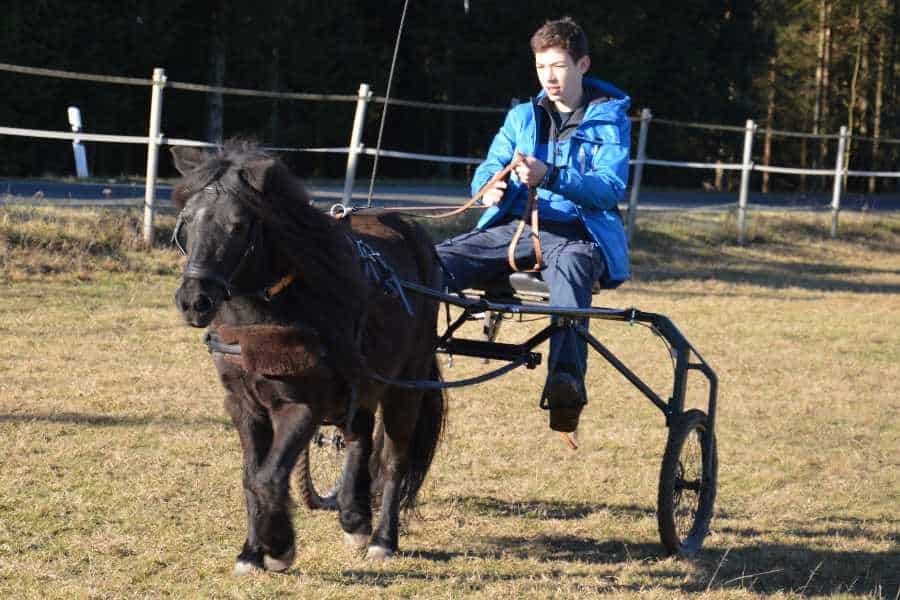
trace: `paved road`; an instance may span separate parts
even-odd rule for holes
[[[12,201],[71,206],[140,206],[143,202],[144,191],[143,184],[112,184],[0,179],[0,202]],[[416,206],[423,205],[448,206],[462,204],[467,198],[468,190],[465,185],[422,185],[376,185],[373,201],[377,206]],[[737,193],[686,191],[666,191],[646,190],[641,193],[639,205],[642,210],[705,209],[725,209],[733,207],[737,201]],[[822,193],[805,195],[776,193],[767,194],[751,193],[748,202],[754,206],[791,209],[822,209],[830,206],[831,193]],[[900,193],[875,195],[847,194],[842,200],[842,209],[850,210],[900,211]],[[315,202],[327,207],[342,198],[342,185],[308,185]],[[158,205],[162,208],[171,208],[171,185],[160,185],[157,189]],[[361,185],[354,188],[354,203],[365,204],[368,187]]]

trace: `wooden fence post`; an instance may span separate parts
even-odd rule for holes
[[[640,127],[636,159],[629,200],[627,220],[627,238],[629,243],[631,242],[635,226],[637,205],[638,203],[643,168],[646,157],[646,146],[647,136],[652,114],[649,108],[642,108],[640,118]]]
[[[153,239],[153,222],[155,193],[158,165],[158,157],[160,141],[160,127],[163,97],[163,91],[166,81],[165,70],[161,68],[154,68],[153,73],[148,140],[144,209],[143,234],[143,240],[148,247],[152,245]]]
[[[741,178],[738,209],[738,244],[744,244],[746,235],[746,210],[750,176],[752,169],[752,154],[753,140],[756,128],[756,124],[749,118],[746,122],[741,173]]]
[[[367,105],[371,98],[370,85],[363,83],[359,85],[358,96],[355,113],[349,148],[342,201],[343,205],[349,207],[352,203],[352,194],[359,155],[361,150],[361,139],[364,127],[365,116]]]
[[[848,135],[848,127],[843,125],[840,129],[836,158],[832,202],[831,238],[837,238],[838,216],[840,208],[841,199],[841,195],[844,183],[844,176],[845,172],[844,163],[844,157]]]

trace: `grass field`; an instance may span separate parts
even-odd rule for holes
[[[635,244],[633,282],[594,298],[597,305],[640,308],[668,315],[717,370],[721,383],[717,427],[720,467],[716,517],[700,558],[689,560],[663,557],[655,525],[656,487],[666,430],[660,413],[610,367],[593,358],[588,376],[590,402],[582,418],[581,449],[573,454],[547,426],[545,413],[536,407],[544,371],[525,371],[450,395],[449,429],[425,489],[419,517],[407,520],[399,557],[384,564],[369,563],[342,547],[335,515],[297,509],[298,560],[288,574],[232,578],[231,566],[245,535],[239,444],[221,406],[222,394],[198,331],[184,327],[171,299],[178,284],[179,257],[168,248],[140,249],[137,214],[5,206],[0,215],[0,598],[238,597],[567,597],[609,594],[669,597],[698,591],[711,598],[816,595],[898,598],[900,558],[900,218],[844,215],[840,242],[826,239],[827,215],[753,213],[749,244],[738,247],[730,215],[654,215],[643,218]],[[671,365],[664,346],[643,327],[596,323],[591,331],[666,396],[671,389]],[[501,339],[523,339],[540,323],[505,323]],[[460,359],[444,375],[456,379],[479,372],[480,362]],[[706,390],[700,379],[691,379],[691,403],[704,406]],[[161,218],[160,242],[172,228],[172,216]]]

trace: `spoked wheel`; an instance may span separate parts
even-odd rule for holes
[[[337,510],[337,494],[340,488],[345,451],[346,446],[343,433],[340,429],[334,426],[321,425],[316,430],[308,446],[300,455],[295,470],[298,477],[298,494],[301,502],[311,509]]]
[[[694,555],[698,553],[705,537],[708,533],[716,494],[717,476],[717,454],[715,436],[708,429],[707,415],[703,411],[692,409],[685,412],[670,425],[667,443],[663,458],[659,486],[657,520],[662,543],[669,554]]]

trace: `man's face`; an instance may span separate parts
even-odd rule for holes
[[[537,75],[542,86],[551,101],[555,103],[559,102],[569,108],[575,108],[574,104],[579,100],[582,88],[582,79],[591,64],[588,56],[584,56],[575,62],[566,50],[554,47],[535,53],[535,60]]]

